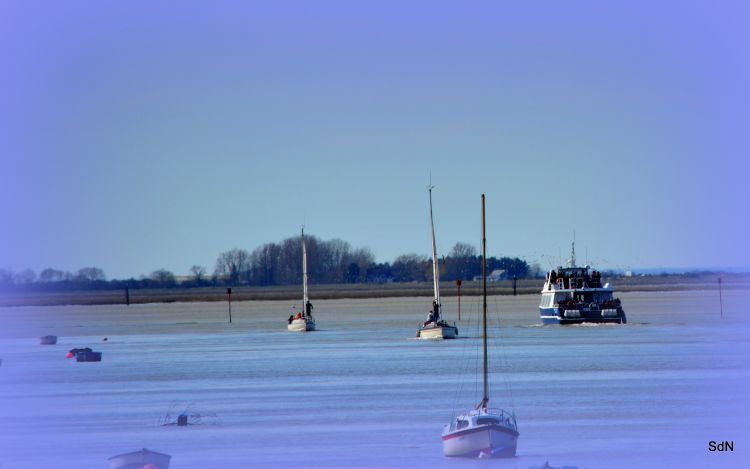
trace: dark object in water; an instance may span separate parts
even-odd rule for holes
[[[186,414],[182,414],[178,416],[177,421],[177,426],[187,426],[188,424],[188,415]]]
[[[140,469],[146,467],[157,469],[168,469],[169,467],[171,456],[169,455],[148,450],[145,448],[139,451],[117,455],[109,458],[110,465],[110,469]]]
[[[83,351],[76,353],[76,362],[101,362],[102,352],[96,352],[92,351]]]
[[[76,356],[79,352],[92,352],[91,348],[85,347],[87,348],[74,348],[70,350],[69,351],[66,356],[66,358],[72,358]]]
[[[46,336],[40,337],[40,345],[52,345],[57,344],[58,337],[54,335],[48,335]]]
[[[577,469],[577,466],[560,466],[562,467],[551,466],[547,460],[544,465],[538,466],[530,466],[529,469]]]

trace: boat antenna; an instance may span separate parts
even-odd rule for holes
[[[572,244],[572,248],[571,257],[568,263],[569,263],[569,267],[575,268],[576,266],[575,244],[575,233],[573,239]]]
[[[430,209],[430,219],[432,238],[432,263],[433,273],[434,295],[434,300],[436,305],[437,311],[433,312],[441,316],[441,311],[439,285],[439,267],[437,258],[435,233],[433,216],[431,192],[434,187],[430,184],[428,186]]]
[[[483,398],[476,409],[486,409],[489,400],[488,365],[487,342],[487,288],[486,261],[487,257],[486,250],[485,210],[485,195],[482,193],[482,269],[483,291],[483,372]]]

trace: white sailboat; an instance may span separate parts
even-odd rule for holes
[[[433,186],[428,186],[430,209],[430,216],[432,239],[432,262],[434,295],[432,309],[429,313],[426,321],[420,325],[416,333],[416,338],[427,339],[454,339],[458,334],[458,328],[454,325],[450,325],[442,319],[442,313],[439,288],[439,267],[437,259],[435,233],[432,206],[432,202],[431,193]]]
[[[309,300],[308,293],[308,281],[307,258],[306,247],[304,237],[304,229],[302,229],[301,237],[302,253],[303,281],[303,305],[302,310],[290,316],[288,320],[288,331],[298,332],[315,331],[315,322],[312,315],[313,306]]]
[[[454,457],[478,457],[483,458],[514,457],[516,453],[517,442],[519,435],[515,415],[502,410],[488,407],[489,399],[487,340],[487,307],[486,264],[485,209],[485,198],[483,193],[482,198],[482,227],[483,261],[482,265],[483,287],[483,328],[484,362],[483,377],[484,381],[483,398],[475,409],[454,418],[444,428],[442,435],[443,451],[445,456]]]

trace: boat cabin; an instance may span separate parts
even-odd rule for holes
[[[582,267],[560,267],[547,273],[544,290],[554,290],[597,288],[607,288],[602,286],[601,279],[601,273],[595,270],[589,273],[589,265]]]
[[[452,421],[448,430],[450,432],[486,425],[500,425],[517,431],[516,421],[514,416],[500,409],[483,409],[473,411],[459,416]]]

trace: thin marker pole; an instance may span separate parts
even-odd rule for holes
[[[461,289],[462,282],[461,279],[456,280],[456,282],[458,290],[458,318],[459,322],[461,320],[460,309]]]
[[[720,276],[718,279],[719,294],[720,304],[720,318],[723,319],[723,310],[722,291],[722,280]]]
[[[229,321],[230,325],[232,322],[231,303],[231,298],[232,290],[231,288],[227,288],[228,302]]]

